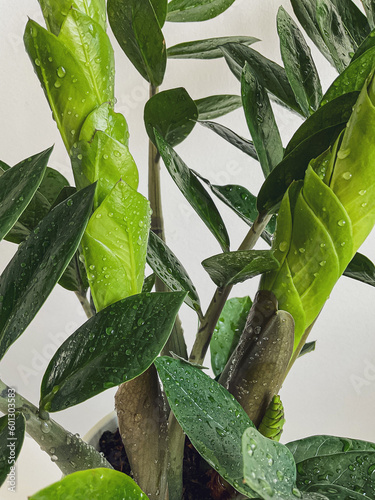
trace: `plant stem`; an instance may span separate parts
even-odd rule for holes
[[[86,295],[81,291],[76,291],[75,293],[79,301],[82,306],[85,313],[88,319],[90,319],[94,314],[89,300],[88,300]]]
[[[47,412],[39,412],[38,408],[16,392],[16,409],[24,415],[26,420],[26,431],[39,445],[41,449],[47,453],[60,469],[63,474],[67,475],[80,470],[84,470],[101,467],[108,468],[112,468],[105,458],[91,446],[75,435],[68,432],[56,422],[50,418]],[[8,407],[8,392],[9,388],[5,383],[0,380],[0,411],[7,415]]]
[[[211,339],[213,332],[221,313],[227,299],[234,285],[230,285],[223,288],[217,288],[205,315],[204,316],[200,325],[192,351],[189,360],[194,363],[201,365],[204,361]],[[239,251],[250,250],[254,247],[260,236],[270,220],[271,216],[258,216],[239,248]]]

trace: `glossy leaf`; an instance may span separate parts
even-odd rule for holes
[[[297,130],[288,144],[285,153],[286,156],[301,143],[321,131],[325,130],[325,134],[329,136],[332,141],[338,131],[341,131],[350,118],[352,112],[352,108],[359,96],[359,92],[350,92],[334,99],[321,107],[306,120]]]
[[[86,119],[81,129],[79,139],[87,142],[91,142],[94,136],[97,131],[102,131],[116,141],[120,141],[124,146],[128,146],[129,138],[129,134],[127,122],[122,114],[114,112],[108,103],[103,103],[103,104],[90,113]]]
[[[352,58],[352,62],[357,59],[361,56],[368,50],[372,49],[375,45],[375,32],[374,30],[370,32],[370,33],[363,41],[356,51]]]
[[[0,178],[0,240],[6,236],[29,204],[42,181],[52,149],[50,148],[21,162],[4,172]]]
[[[163,81],[166,65],[166,51],[164,38],[157,18],[153,7],[150,0],[132,0],[125,2],[121,0],[108,0],[108,19],[114,34],[121,48],[142,76],[154,86],[159,86]]]
[[[184,291],[174,293],[150,293],[135,295],[117,302],[97,313],[69,337],[56,352],[48,366],[42,381],[40,407],[45,410],[55,412],[78,404],[112,387],[133,379],[145,371],[159,354],[169,337],[176,316],[185,296]]]
[[[212,200],[197,178],[167,142],[162,137],[155,129],[155,135],[158,148],[162,158],[172,178],[182,193],[215,237],[224,251],[229,250],[229,237],[222,219],[217,209]]]
[[[15,464],[21,450],[23,444],[25,432],[25,417],[20,413],[15,413],[13,412],[0,418],[0,486],[4,483],[9,473],[13,471],[12,476],[14,475]],[[12,410],[15,408],[14,400],[10,393],[4,396],[8,398],[9,406]]]
[[[182,264],[162,240],[154,233],[150,230],[147,254],[147,263],[167,286],[172,291],[184,291],[188,293],[184,301],[192,308],[197,311],[200,311],[200,301],[196,290],[191,280]]]
[[[312,341],[314,342],[307,342],[302,348],[298,357],[301,357],[305,355],[315,351],[316,345],[316,341]]]
[[[375,443],[368,442],[360,440],[326,435],[317,435],[315,436],[311,436],[294,441],[291,442],[286,445],[294,456],[294,459],[297,464],[304,461],[315,457],[335,455],[336,454],[361,451],[366,451],[375,452]]]
[[[305,116],[309,117],[311,113],[318,108],[322,95],[321,85],[318,73],[309,48],[300,30],[289,14],[280,6],[277,19],[280,42],[281,52],[287,76],[298,103]]]
[[[351,278],[373,286],[375,286],[375,266],[368,258],[361,254],[357,252],[345,270],[344,275]]]
[[[261,85],[267,89],[276,99],[281,104],[301,114],[301,111],[288,80],[285,70],[280,66],[274,62],[266,58],[252,48],[239,44],[230,43],[221,47],[229,67],[238,80],[241,80],[241,76],[246,62]]]
[[[66,289],[70,291],[77,291],[85,295],[89,286],[86,271],[84,265],[81,261],[79,252],[77,251],[68,265],[64,272],[59,281],[59,285]]]
[[[110,102],[114,105],[114,56],[112,47],[108,36],[103,28],[90,17],[74,9],[71,8],[63,24],[58,38],[65,48],[71,52],[84,71],[85,76],[90,84],[88,90],[95,94],[99,103]],[[60,74],[63,75],[63,70],[60,70]],[[86,99],[87,92],[84,95]]]
[[[375,47],[365,52],[363,55],[351,63],[346,69],[332,84],[324,95],[321,104],[324,105],[328,102],[342,95],[350,92],[361,91],[369,75],[373,70],[375,63]]]
[[[295,14],[298,20],[309,37],[320,51],[331,64],[334,65],[333,59],[327,46],[322,36],[316,17],[316,6],[317,0],[290,0]]]
[[[127,183],[121,180],[115,186],[92,216],[89,222],[83,238],[82,245],[92,295],[97,311],[109,305],[131,295],[141,292],[143,284],[150,222],[150,208],[148,200],[130,187]]]
[[[253,142],[243,138],[228,128],[221,124],[209,121],[200,122],[201,125],[213,131],[231,144],[239,149],[246,154],[257,160],[258,160],[258,156],[255,148]]]
[[[158,93],[147,102],[144,111],[144,118],[146,129],[150,139],[156,144],[154,132],[154,127],[161,135],[171,146],[175,146],[184,140],[190,133],[193,129],[198,118],[198,111],[195,103],[184,88],[177,88]]]
[[[367,20],[365,16],[357,6],[352,0],[331,0],[338,12],[342,20],[342,22],[349,34],[356,44],[356,45],[360,45],[370,32],[370,28]]]
[[[242,298],[234,298],[227,300],[221,314],[216,326],[210,343],[211,361],[211,365],[215,376],[220,375],[224,369],[239,340],[246,322],[247,317],[252,304],[250,297],[244,297]]]
[[[216,17],[225,11],[233,4],[235,0],[171,0],[168,4],[168,9],[167,20],[174,22],[185,22],[204,21]]]
[[[240,96],[232,95],[216,95],[196,100],[195,102],[198,109],[198,120],[209,120],[220,117],[233,111],[237,109],[242,106],[242,100]]]
[[[106,9],[105,0],[38,0],[43,12],[46,23],[49,30],[56,35],[59,34],[61,27],[69,12],[72,6],[81,12],[92,18],[96,22],[100,24],[103,29],[106,29]]]
[[[171,47],[167,51],[167,56],[170,58],[176,58],[183,59],[187,58],[202,59],[214,59],[223,57],[223,54],[219,47],[226,43],[240,43],[246,45],[251,45],[260,40],[256,38],[247,36],[229,36],[227,37],[212,38],[208,39],[181,43]]]
[[[368,21],[371,28],[371,29],[375,29],[375,5],[373,0],[361,0],[362,3],[365,10]]]
[[[279,132],[269,100],[268,96],[263,86],[257,79],[256,72],[254,75],[249,66],[245,63],[241,81],[241,91],[244,110],[249,130],[265,177],[269,175],[273,168],[281,162],[284,152]]]
[[[147,293],[151,292],[155,284],[156,275],[153,273],[146,278],[145,278],[142,289],[142,293]]]
[[[210,465],[227,481],[236,489],[250,498],[258,496],[247,486],[243,484],[243,460],[241,450],[241,443],[242,435],[247,428],[254,426],[240,405],[228,391],[198,368],[179,360],[172,359],[166,356],[156,359],[155,364],[164,387],[168,401],[177,420],[195,448]]]
[[[60,40],[33,21],[29,20],[26,27],[24,38],[26,49],[41,84],[48,100],[55,120],[68,152],[74,143],[78,141],[79,132],[84,121],[89,113],[100,104],[94,92],[87,94],[90,84],[81,65],[76,59],[73,53],[68,50]]]
[[[38,189],[39,193],[43,195],[52,206],[58,197],[62,189],[69,186],[68,180],[58,171],[50,167],[47,167],[42,181]]]
[[[0,278],[0,294],[1,298],[0,307],[1,314],[0,329],[0,359],[10,346],[25,330],[43,304],[57,282],[76,251],[87,223],[91,210],[95,186],[92,185],[70,197],[67,201],[59,205],[46,216],[28,238],[24,244],[19,247],[17,252],[4,271]]]
[[[90,500],[101,500],[104,498],[110,498],[113,500],[148,500],[148,498],[131,478],[125,474],[111,469],[106,469],[98,468],[89,470],[81,471],[70,474],[59,481],[49,486],[29,497],[29,500],[66,500],[70,499],[79,500],[87,500],[89,494]]]
[[[202,264],[214,282],[219,287],[223,287],[245,281],[263,273],[266,273],[272,270],[278,269],[279,263],[274,257],[272,251],[262,250],[248,250],[246,251],[228,252],[214,256],[204,260]]]
[[[370,500],[370,497],[366,496],[362,493],[347,489],[341,486],[328,484],[313,484],[307,488],[307,494],[318,495],[324,495],[324,499],[335,500],[348,500],[346,499],[355,500]],[[306,492],[303,496],[303,499],[305,499]],[[318,496],[322,499],[323,497]]]
[[[290,499],[298,497],[298,491],[295,485],[296,477],[296,467],[293,457],[288,448],[277,442],[262,436],[256,429],[250,427],[244,432],[242,440],[242,445],[244,468],[244,482],[262,498],[266,500],[270,500],[274,498]]]
[[[316,11],[316,19],[326,45],[331,54],[335,66],[339,73],[342,73],[349,64],[351,60],[351,55],[355,52],[357,45],[349,35],[337,10],[330,0],[317,0]]]

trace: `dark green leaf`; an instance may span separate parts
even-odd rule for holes
[[[214,256],[204,260],[202,264],[214,282],[219,287],[223,287],[250,279],[260,274],[279,268],[279,263],[275,258],[272,251],[262,250],[248,250],[244,251],[228,252]]]
[[[243,45],[230,43],[221,47],[228,65],[235,76],[240,80],[246,61],[257,78],[260,84],[268,90],[275,97],[277,102],[301,114],[302,113],[296,100],[292,89],[289,83],[285,70],[280,66],[274,62],[266,58],[251,48]]]
[[[270,103],[267,93],[262,85],[258,80],[256,74],[253,74],[251,69],[246,62],[243,72],[241,82],[241,91],[244,110],[249,130],[265,177],[269,175],[273,168],[281,162],[284,152],[279,132]]]
[[[247,428],[255,427],[240,405],[228,391],[198,368],[179,360],[172,359],[167,356],[156,359],[155,364],[164,387],[168,401],[176,418],[196,449],[209,464],[227,481],[239,491],[251,498],[257,497],[249,487],[243,484],[243,460],[241,450],[242,435]]]
[[[297,468],[297,486],[305,491],[311,484],[322,484],[340,486],[361,493],[369,498],[374,498],[375,492],[375,479],[373,473],[375,469],[375,451],[357,451],[353,453],[344,452],[311,458],[298,463]]]
[[[3,171],[5,171],[9,169],[10,168],[11,168],[10,166],[1,160],[0,161],[0,169]]]
[[[243,298],[234,298],[227,300],[225,304],[215,329],[210,343],[211,361],[212,368],[215,376],[220,375],[224,369],[230,357],[238,343],[240,337],[244,328],[252,303],[248,296]]]
[[[108,19],[114,34],[120,46],[130,60],[143,77],[154,86],[159,86],[163,81],[166,65],[166,51],[164,38],[157,18],[154,9],[149,0],[129,0],[125,2],[121,0],[108,0]]]
[[[304,140],[294,149],[283,160],[272,172],[263,184],[258,195],[257,202],[257,208],[260,213],[276,212],[283,196],[291,183],[295,180],[300,180],[304,178],[306,170],[311,160],[316,158],[329,148],[333,139],[340,133],[342,126],[340,125],[327,130],[323,129]]]
[[[222,219],[218,211],[211,198],[197,178],[167,142],[162,137],[155,129],[155,135],[159,151],[170,174],[176,184],[185,197],[218,241],[224,252],[229,249],[229,237]]]
[[[242,106],[242,100],[240,96],[232,95],[216,95],[196,100],[195,102],[198,109],[198,120],[209,120],[220,117],[237,109]]]
[[[286,445],[292,453],[297,464],[311,458],[323,456],[327,456],[342,453],[362,451],[375,451],[375,443],[368,442],[359,440],[325,435],[318,435],[316,436],[312,436],[291,442]]]
[[[77,188],[76,188],[72,186],[67,186],[63,187],[54,201],[51,208],[52,209],[72,195],[77,192]]]
[[[21,162],[3,173],[0,178],[0,240],[9,232],[31,201],[43,178],[52,149],[50,148]]]
[[[96,468],[72,473],[55,483],[32,495],[28,500],[67,500],[71,499],[78,500],[101,500],[105,499],[118,500],[148,500],[148,498],[131,478],[122,472],[111,469]]]
[[[357,92],[350,92],[334,99],[321,107],[298,128],[286,148],[285,155],[286,156],[302,142],[322,130],[326,129],[326,134],[333,138],[337,134],[337,130],[341,130],[348,121],[352,113],[352,109],[358,97],[359,93]]]
[[[38,190],[48,201],[52,206],[63,188],[69,186],[68,180],[59,172],[51,167],[47,167],[46,171],[41,184]]]
[[[153,272],[152,274],[145,278],[142,289],[142,293],[150,293],[152,290],[155,284],[156,275]]]
[[[307,342],[303,347],[298,357],[301,357],[305,355],[315,351],[316,345],[316,341],[312,341],[314,342]]]
[[[170,58],[178,58],[182,59],[186,58],[205,59],[214,59],[223,57],[223,52],[218,48],[225,43],[240,43],[246,45],[250,45],[260,40],[259,39],[247,36],[229,36],[227,37],[220,37],[181,43],[167,49],[167,56]]]
[[[343,275],[370,285],[375,287],[375,266],[368,258],[361,254],[357,252],[347,267]]]
[[[0,418],[0,486],[4,483],[8,475],[15,467],[15,463],[21,450],[23,444],[25,431],[25,420],[24,415],[12,412]],[[7,398],[11,409],[14,410],[14,400],[11,392],[3,396]],[[12,477],[16,474],[13,472]]]
[[[335,500],[370,500],[369,496],[365,496],[361,493],[348,489],[344,487],[335,485],[327,484],[313,484],[307,488],[307,491],[312,494],[324,494],[324,498]],[[305,493],[302,498],[305,499]]]
[[[239,149],[246,154],[257,160],[258,160],[258,156],[255,148],[253,142],[243,138],[228,128],[221,124],[209,121],[198,122],[202,125],[213,131],[231,144]]]
[[[159,277],[168,287],[172,291],[184,291],[189,293],[185,298],[185,302],[196,311],[200,311],[200,301],[196,290],[184,267],[174,254],[167,246],[157,235],[150,231],[148,244],[147,257],[147,262],[154,271]]]
[[[316,13],[316,19],[320,29],[321,34],[334,62],[334,64],[339,73],[342,73],[349,64],[351,60],[351,57],[355,52],[357,45],[350,36],[337,10],[330,0],[317,0]]]
[[[375,47],[368,50],[361,56],[350,64],[346,69],[331,85],[323,97],[321,105],[324,105],[328,102],[344,94],[356,91],[360,92],[365,84],[367,78],[372,71],[375,65]]]
[[[147,102],[144,111],[144,119],[147,133],[152,141],[156,144],[154,132],[154,127],[161,135],[171,146],[175,146],[184,140],[190,133],[193,129],[198,118],[198,111],[195,103],[184,88],[177,88],[158,93]]]
[[[357,59],[361,56],[368,50],[372,49],[375,45],[375,30],[373,30],[362,43],[358,48],[355,53],[352,59],[352,62]]]
[[[270,500],[274,497],[285,500],[301,497],[296,487],[296,466],[292,455],[286,446],[263,436],[255,429],[251,427],[244,432],[242,440],[242,446],[244,466],[244,482],[265,500]]]
[[[99,312],[91,318],[67,339],[57,351],[48,366],[42,381],[40,407],[53,412],[62,410],[82,402],[110,388],[132,379],[144,372],[153,362],[160,352],[168,339],[178,311],[185,297],[185,293],[177,292],[175,293],[150,293],[134,295],[115,303]]]
[[[226,10],[233,4],[235,0],[171,0],[168,5],[168,11],[167,20],[173,22],[188,22],[203,21],[214,18],[222,13]]]
[[[47,215],[19,248],[17,252],[4,271],[0,278],[0,359],[10,346],[24,331],[45,301],[75,253],[80,242],[91,211],[95,185],[92,185],[78,192],[63,203],[59,205]]]
[[[375,4],[374,0],[361,0],[362,3],[366,13],[369,25],[370,25],[371,29],[375,29]]]
[[[320,51],[333,66],[334,64],[332,57],[321,34],[319,26],[316,19],[316,0],[291,0],[292,7],[297,18],[309,37],[314,43]]]
[[[293,90],[298,103],[305,116],[309,117],[312,111],[314,111],[318,108],[322,95],[320,79],[309,48],[300,30],[289,14],[280,6],[277,19],[278,25],[278,31],[280,39],[281,52],[288,79]]]
[[[78,250],[68,265],[64,272],[59,281],[59,285],[66,289],[70,291],[77,291],[84,294],[87,290],[89,285],[88,284],[86,271],[83,263],[79,259],[79,255]]]
[[[370,27],[368,22],[365,16],[356,5],[352,0],[331,0],[335,6],[339,14],[346,29],[348,30],[349,34],[357,45],[360,45],[370,32]]]
[[[165,22],[167,14],[168,8],[168,0],[150,0],[154,10],[160,26],[162,28]]]

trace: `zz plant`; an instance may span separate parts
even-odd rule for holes
[[[32,156],[11,167],[0,162],[0,236],[20,246],[0,277],[0,357],[23,333],[57,283],[77,295],[89,319],[58,348],[43,376],[38,408],[0,381],[0,448],[0,479],[5,483],[20,452],[25,431],[34,438],[67,477],[30,497],[34,500],[61,499],[238,499],[370,499],[375,497],[375,443],[332,436],[313,436],[283,445],[279,442],[285,420],[283,407],[278,392],[298,356],[315,350],[307,338],[335,283],[342,274],[374,286],[375,266],[357,251],[375,224],[374,162],[375,152],[375,2],[363,0],[363,12],[350,0],[291,0],[293,10],[304,31],[339,74],[324,96],[315,64],[301,29],[282,7],[278,13],[277,23],[283,67],[264,57],[251,46],[257,40],[251,36],[221,37],[183,43],[166,48],[163,32],[164,22],[192,22],[212,19],[229,8],[235,0],[93,0],[39,0],[47,28],[29,19],[24,34],[25,47],[50,106],[73,168],[75,187],[48,164],[52,148]],[[160,158],[181,192],[221,246],[222,253],[207,258],[201,264],[218,287],[206,312],[202,311],[198,293],[182,264],[165,242],[162,212],[159,165]],[[257,197],[240,185],[219,186],[189,168],[173,148],[188,137],[198,121],[260,164],[265,180]],[[114,386],[119,427],[133,478],[114,470],[104,456],[56,423],[49,415],[78,404]],[[149,200],[138,192],[139,172],[129,149],[129,133],[125,117],[115,111],[113,50],[107,32],[107,19],[119,44],[138,72],[150,83],[150,97],[143,114],[149,139]],[[240,82],[242,96],[216,95],[194,101],[183,87],[160,91],[169,58],[213,59],[222,57]],[[231,252],[228,232],[214,201],[216,196],[250,226],[238,250]],[[284,149],[273,111],[271,100],[304,120]],[[196,312],[199,326],[192,352],[188,355],[178,311],[184,303]],[[244,138],[213,120],[242,106],[252,140]],[[228,298],[235,284],[262,275],[255,298]],[[209,347],[215,380],[205,373],[202,366]],[[7,460],[9,433],[17,438],[12,461]],[[254,249],[260,236],[271,246],[269,250]],[[146,261],[154,273],[145,278]]]

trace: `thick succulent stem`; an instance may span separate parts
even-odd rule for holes
[[[40,413],[37,407],[17,393],[16,394],[16,409],[25,416],[26,424],[26,432],[37,442],[41,449],[47,453],[60,469],[63,474],[67,475],[80,470],[103,467],[106,468],[112,468],[105,458],[91,446],[87,444],[78,437],[67,431],[55,421],[50,418],[47,412]],[[8,392],[9,388],[5,383],[0,380],[0,411],[6,414],[8,406]]]

